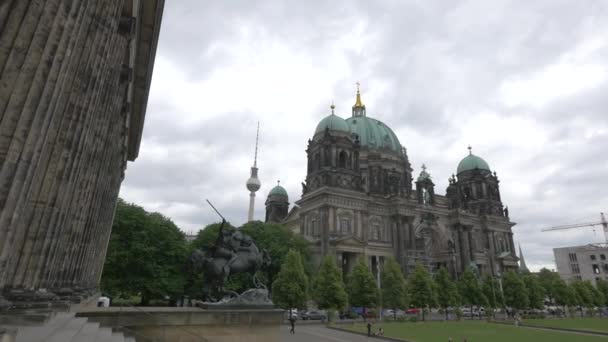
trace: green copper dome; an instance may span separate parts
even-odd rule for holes
[[[323,132],[327,128],[333,131],[341,131],[349,134],[349,127],[345,120],[338,116],[331,114],[320,121],[316,128],[315,133]]]
[[[349,127],[351,132],[357,134],[359,137],[360,143],[362,147],[366,147],[370,149],[378,149],[384,147],[386,147],[395,152],[400,153],[401,151],[401,145],[396,135],[389,127],[379,120],[364,116],[358,116],[354,117],[351,117],[345,120]]]
[[[268,196],[275,195],[279,195],[283,196],[288,197],[288,195],[286,191],[282,186],[278,185],[271,189]]]
[[[472,154],[470,154],[460,161],[457,168],[457,172],[458,174],[462,172],[477,169],[486,170],[490,171],[490,168],[487,162],[481,158]]]

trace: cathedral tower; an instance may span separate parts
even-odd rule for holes
[[[254,163],[251,168],[251,172],[250,177],[247,181],[246,186],[250,193],[250,199],[248,215],[248,222],[253,221],[255,200],[255,192],[259,190],[261,186],[261,182],[258,178],[257,157],[258,146],[259,136],[259,121],[257,126],[256,141],[255,150]]]
[[[289,205],[287,191],[280,185],[280,181],[278,181],[276,186],[270,191],[265,204],[266,206],[266,217],[265,222],[270,223],[280,223],[287,217]]]

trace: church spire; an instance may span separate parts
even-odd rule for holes
[[[519,268],[520,272],[525,273],[530,273],[529,269],[528,269],[524,259],[524,258],[520,243],[519,245],[518,243],[519,249]]]
[[[355,117],[362,116],[366,116],[366,111],[365,106],[362,102],[361,99],[360,88],[360,84],[358,81],[356,84],[357,88],[356,97],[356,101],[352,108],[352,116]]]

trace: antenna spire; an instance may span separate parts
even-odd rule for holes
[[[254,167],[257,167],[257,158],[258,150],[259,132],[259,125],[260,127],[259,120],[257,124],[256,141],[255,150],[254,163]]]

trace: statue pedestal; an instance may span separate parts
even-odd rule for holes
[[[201,337],[210,342],[238,342],[242,341],[255,342],[280,342],[279,330],[283,317],[283,309],[266,309],[253,306],[249,308],[221,308],[216,305],[211,309],[206,309],[195,307],[128,307],[90,308],[77,313],[77,317],[87,317],[89,322],[98,322],[103,327],[122,327],[124,335],[134,337],[136,341],[148,341],[152,339],[181,342],[201,342]]]

